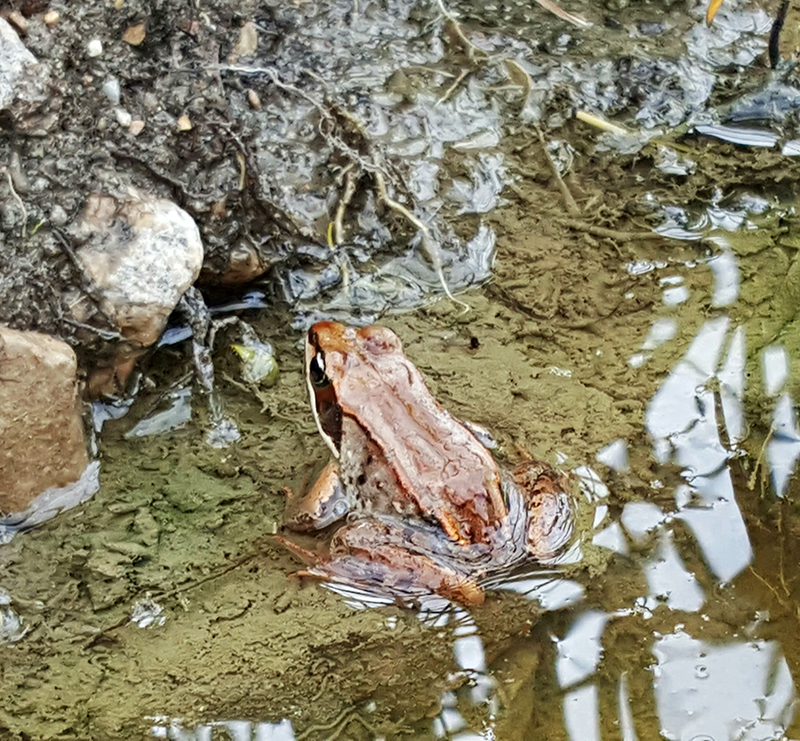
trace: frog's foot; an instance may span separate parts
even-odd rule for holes
[[[528,553],[538,560],[544,561],[554,558],[571,539],[573,527],[572,498],[568,492],[569,480],[566,475],[544,462],[529,459],[518,466],[513,473],[513,479],[524,500],[527,513],[526,544]]]
[[[304,564],[312,566],[316,565],[329,559],[330,555],[328,549],[324,548],[317,550],[310,549],[282,536],[275,535],[275,539],[289,551],[300,559]],[[304,572],[295,572],[302,576]]]
[[[428,555],[410,550],[407,531],[400,527],[376,520],[364,519],[338,530],[332,540],[330,560],[321,560],[298,574],[369,588],[401,598],[405,598],[434,593],[462,604],[472,605],[484,603],[484,593],[475,581],[436,561]]]

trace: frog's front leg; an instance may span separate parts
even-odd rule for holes
[[[296,574],[300,576],[309,576],[365,588],[370,588],[402,598],[434,593],[463,604],[481,604],[484,600],[483,590],[473,580],[434,560],[423,552],[409,549],[408,529],[376,519],[362,519],[338,529],[331,542],[329,559],[317,556],[316,563]]]
[[[309,491],[301,495],[285,487],[286,503],[284,514],[284,526],[295,531],[307,532],[323,529],[347,515],[350,509],[340,477],[337,462],[332,460],[325,467]]]

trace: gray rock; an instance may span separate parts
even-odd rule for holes
[[[90,196],[79,219],[71,231],[81,245],[77,251],[78,258],[92,282],[104,314],[115,323],[120,333],[135,346],[145,347],[154,343],[162,332],[168,317],[183,294],[198,277],[203,261],[203,249],[198,227],[190,215],[172,202],[130,188],[123,197],[97,193]]]
[[[37,64],[37,58],[27,49],[9,23],[0,17],[0,110],[7,108],[15,97],[17,85],[26,67]]]
[[[73,350],[62,340],[36,332],[22,332],[0,325],[0,367],[3,371],[0,392],[0,512],[17,512],[25,509],[38,495],[50,488],[67,486],[80,478],[88,462],[76,375],[77,363]]]

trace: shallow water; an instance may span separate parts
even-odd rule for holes
[[[799,653],[797,480],[794,471],[800,443],[794,412],[800,374],[796,195],[791,184],[797,164],[777,153],[696,136],[668,142],[675,154],[666,168],[660,142],[626,154],[595,132],[563,121],[564,140],[554,150],[572,162],[565,180],[583,215],[570,219],[539,142],[523,125],[500,142],[504,166],[517,177],[488,214],[460,216],[464,242],[488,226],[496,237],[492,281],[461,294],[471,311],[444,300],[380,319],[397,331],[437,397],[456,415],[488,427],[499,444],[498,459],[512,465],[522,448],[571,472],[576,485],[578,545],[560,565],[496,581],[485,606],[469,611],[435,600],[411,610],[288,577],[297,563],[269,537],[280,529],[284,485],[296,487],[319,471],[328,456],[309,414],[298,346],[313,298],[301,297],[297,310],[246,310],[243,316],[275,347],[282,375],[274,388],[248,387],[229,345],[239,339],[233,326],[220,330],[214,361],[217,392],[241,439],[224,449],[210,448],[204,440],[213,422],[198,387],[186,383],[192,360],[188,342],[162,346],[146,370],[141,393],[126,417],[106,420],[100,438],[101,489],[90,501],[0,547],[1,732],[10,738],[349,739],[406,738],[591,739],[780,739],[800,736],[794,711]],[[550,58],[547,90],[524,105],[546,106],[559,82],[579,72]],[[497,34],[528,22],[531,10],[509,5],[509,19],[496,18]],[[453,188],[453,201],[478,198],[467,177]],[[587,100],[610,101],[610,86],[583,90]],[[641,111],[675,114],[648,97]],[[354,309],[334,294],[328,310]],[[755,30],[740,52],[761,48]],[[444,159],[456,169],[462,155],[451,152]],[[366,285],[373,298],[381,276]]]

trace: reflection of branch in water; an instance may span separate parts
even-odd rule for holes
[[[782,598],[777,589],[756,571],[752,565],[748,567],[753,576],[772,592],[774,597],[782,607],[786,607],[787,605],[786,601]]]
[[[344,708],[334,720],[324,724],[315,724],[307,728],[301,733],[296,735],[296,741],[301,741],[318,732],[336,729],[333,734],[327,737],[328,741],[333,741],[340,737],[351,721],[356,720],[360,722],[373,737],[377,735],[376,730],[362,717],[357,709],[351,708]]]
[[[750,476],[748,479],[748,487],[751,491],[754,489],[756,480],[757,473],[762,464],[763,457],[766,451],[767,446],[776,430],[775,424],[773,421],[766,435]]]

